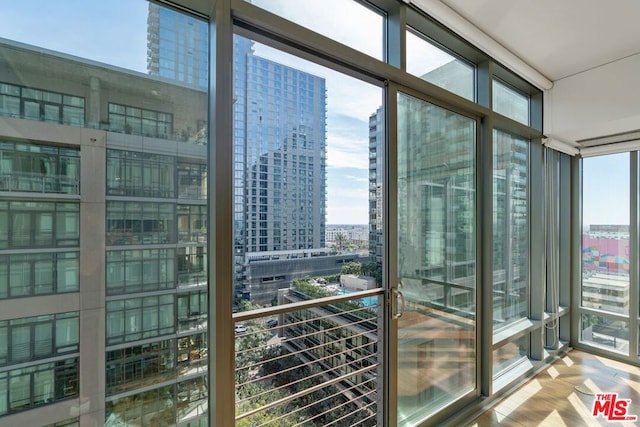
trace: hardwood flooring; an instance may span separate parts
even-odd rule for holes
[[[572,350],[567,355],[550,366],[505,399],[499,402],[467,426],[474,427],[507,426],[507,427],[540,426],[561,427],[604,426],[640,426],[640,368],[577,350]],[[618,399],[630,399],[627,415],[637,417],[638,421],[608,421],[603,414],[593,415],[594,402],[597,393],[618,393]]]

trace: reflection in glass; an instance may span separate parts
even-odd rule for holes
[[[498,80],[494,79],[493,82],[493,110],[505,116],[527,125],[529,124],[529,97],[510,86]]]
[[[78,149],[46,146],[5,141],[0,141],[0,191],[36,192],[41,193],[60,193],[79,194],[79,173],[80,153]]]
[[[529,349],[529,335],[527,334],[515,340],[510,341],[493,351],[493,366],[494,378],[504,371],[522,361],[527,360]]]
[[[592,314],[582,314],[581,319],[581,341],[594,346],[603,347],[610,350],[624,354],[629,354],[629,322]]]
[[[106,352],[106,389],[107,395],[113,395],[173,379],[176,377],[175,364],[175,340],[165,340]]]
[[[11,318],[0,321],[0,342],[8,347],[0,352],[0,415],[81,395],[95,410],[83,414],[82,424],[101,425],[202,425],[206,420],[206,343],[201,337],[207,326],[206,200],[209,169],[207,162],[209,22],[154,2],[139,0],[92,2],[83,5],[26,1],[3,5],[3,15],[14,17],[3,24],[0,45],[0,120],[11,133],[31,136],[18,140],[0,130],[0,299],[38,297],[37,302],[19,301],[29,309],[22,324]],[[74,291],[69,303],[91,297],[90,315],[57,313],[51,294]],[[196,406],[180,413],[179,396],[183,381],[200,387]],[[178,373],[175,360],[183,342],[190,342],[188,361],[198,356],[198,370]],[[186,313],[175,309],[185,295],[189,296]],[[176,290],[189,287],[187,295]]]
[[[234,127],[234,172],[234,203],[235,303],[240,311],[245,301],[262,306],[277,305],[278,292],[291,287],[292,280],[301,277],[339,274],[343,265],[354,261],[374,276],[379,269],[367,264],[370,194],[366,184],[372,182],[371,176],[376,176],[378,156],[370,147],[382,147],[383,139],[370,126],[370,114],[378,111],[382,118],[382,90],[377,87],[270,47],[236,35],[234,39]]]
[[[427,40],[425,36],[410,28],[406,33],[407,53],[406,63],[407,72],[417,76],[433,84],[470,100],[474,100],[475,96],[474,84],[475,72],[473,65],[451,55]]]
[[[475,369],[476,234],[475,230],[476,212],[475,152],[476,130],[475,121],[401,93],[398,97],[398,271],[406,301],[406,311],[398,321],[398,421],[400,425],[412,425],[476,388]]]
[[[50,253],[0,255],[0,299],[18,297],[78,291],[78,285],[79,254],[75,252],[56,252]]]
[[[292,2],[277,2],[270,0],[246,0],[249,2],[282,17],[376,58],[382,61],[383,57],[383,37],[385,18],[381,13],[365,6],[361,2],[350,0],[325,0],[321,2],[305,0]],[[352,25],[355,19],[359,25]],[[360,29],[367,28],[366,32]]]
[[[383,243],[382,223],[371,219],[371,201],[375,200],[382,209],[382,185],[384,174],[383,92],[381,88],[236,34],[234,41],[234,198],[235,310],[240,318],[249,311],[272,306],[300,305],[321,297],[341,297],[355,291],[379,289],[382,285],[381,252],[380,263],[369,262],[369,237],[373,221],[377,242]],[[291,313],[236,322],[236,394],[237,425],[306,423],[316,425],[328,424],[373,426],[382,414],[377,408],[379,380],[377,294],[360,303],[356,297],[349,301],[302,311],[310,322]],[[188,315],[196,301],[183,298],[178,309],[185,328],[197,327],[197,315]],[[283,396],[299,395],[289,407],[284,405],[268,406]],[[321,3],[304,2],[313,9]],[[346,376],[338,383],[328,380]],[[322,336],[312,333],[322,327]],[[288,2],[293,10],[297,2]]]
[[[33,365],[28,367],[0,372],[0,416],[26,410],[72,397],[78,394],[79,373],[77,357],[48,363]]]
[[[529,236],[528,227],[528,141],[499,131],[494,131],[493,165],[493,319],[494,330],[528,316],[528,305]]]

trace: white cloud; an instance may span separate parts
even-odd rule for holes
[[[264,8],[282,17],[361,51],[377,58],[382,59],[383,33],[383,20],[382,16],[353,1],[338,0],[308,1],[276,0],[251,0],[253,4]]]
[[[358,177],[351,175],[346,175],[345,177],[346,179],[355,180],[353,181],[368,183],[370,179],[362,177]]]
[[[327,143],[328,148],[327,153],[327,166],[330,168],[339,168],[341,167],[363,169],[368,170],[368,149],[367,145],[363,145],[360,141],[342,137],[338,135],[329,135]]]
[[[328,223],[341,223],[364,224],[368,223],[368,176],[366,172],[361,176],[353,173],[353,169],[346,170],[342,168],[330,170],[327,180],[327,193],[328,197],[327,216]]]
[[[327,208],[327,223],[332,224],[346,223],[347,224],[368,224],[368,196],[366,191],[338,191],[338,194],[330,199]]]
[[[360,206],[354,206],[350,204],[346,204],[335,208],[328,207],[326,224],[368,224],[368,213],[366,205]]]

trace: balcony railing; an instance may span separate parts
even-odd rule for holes
[[[380,340],[382,328],[382,315],[379,311],[382,290],[377,289],[333,297],[306,299],[304,295],[290,290],[288,294],[280,296],[281,302],[277,307],[233,314],[236,325],[236,424],[256,426],[294,426],[303,425],[344,426],[375,426],[378,422],[378,391],[381,387]]]

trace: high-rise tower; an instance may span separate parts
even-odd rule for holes
[[[147,42],[147,66],[149,74],[162,77],[197,86],[206,87],[208,80],[208,31],[206,23],[183,14],[178,14],[166,8],[161,7],[153,2],[149,2]]]
[[[254,41],[236,35],[234,44],[234,258],[236,297],[249,299],[250,291],[246,280],[245,253],[323,248],[325,243],[326,193],[326,88],[325,79],[256,55]],[[206,23],[184,16],[177,17],[154,4],[150,4],[148,23],[148,73],[203,87],[208,72],[206,67],[207,45],[198,41],[206,36]]]

